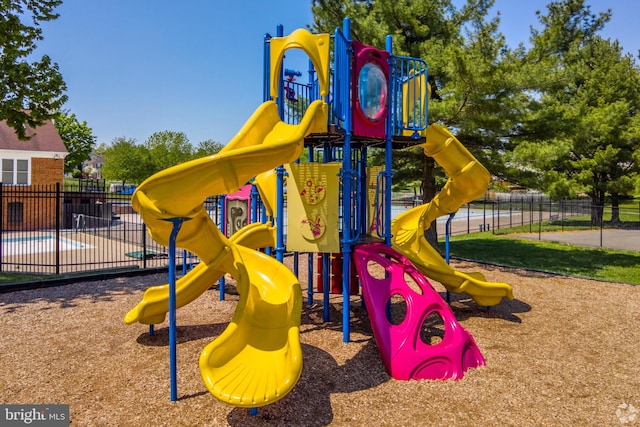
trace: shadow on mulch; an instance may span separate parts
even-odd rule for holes
[[[272,404],[258,409],[258,415],[251,417],[248,409],[234,408],[227,417],[228,425],[235,426],[263,425],[275,421],[280,425],[326,426],[333,422],[333,412],[331,402],[331,393],[346,393],[373,388],[390,380],[380,359],[375,341],[370,339],[356,355],[340,367],[336,361],[330,354],[323,350],[307,344],[302,344],[303,359],[310,362],[304,364],[301,377],[295,388],[284,398]],[[304,401],[305,405],[292,405],[291,401]],[[291,407],[297,408],[294,412]]]
[[[206,325],[178,325],[176,328],[176,343],[180,344],[192,341],[196,341],[205,338],[211,338],[219,336],[227,326],[229,322]],[[139,335],[136,341],[142,345],[153,347],[165,347],[169,345],[169,326],[158,329],[155,329],[153,335],[149,335],[149,333],[143,333]]]
[[[458,321],[464,321],[470,318],[476,317],[485,318],[496,318],[515,323],[521,323],[522,319],[517,314],[531,311],[531,306],[523,301],[518,299],[511,300],[504,298],[498,305],[490,307],[484,307],[477,305],[467,294],[454,294],[449,294],[450,306],[455,316]],[[446,293],[442,292],[441,295],[446,301]]]
[[[71,308],[76,307],[79,300],[89,300],[94,303],[114,301],[118,295],[132,294],[149,287],[149,276],[139,276],[137,277],[120,277],[113,279],[94,281],[88,281],[57,286],[21,290],[17,292],[0,293],[0,310],[7,313],[12,312],[28,304],[37,303],[44,301],[56,305],[55,307],[44,307],[43,310],[48,310],[54,308]],[[164,280],[164,276],[156,281],[160,284]]]

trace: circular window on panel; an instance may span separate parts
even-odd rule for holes
[[[377,64],[372,62],[367,62],[361,69],[358,78],[358,99],[361,111],[369,121],[376,122],[382,120],[385,114],[387,105],[387,79],[381,67]]]

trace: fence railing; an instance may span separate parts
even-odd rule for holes
[[[2,238],[0,249],[0,270],[6,272],[42,274],[64,274],[116,269],[153,268],[167,267],[168,262],[167,249],[150,239],[139,214],[132,209],[129,195],[116,194],[103,191],[80,191],[64,189],[59,185],[46,186],[0,186],[0,231]],[[199,261],[191,254],[178,250],[178,263],[185,265]],[[216,222],[219,215],[218,198],[209,198],[206,203],[213,205],[207,210]]]
[[[0,270],[4,272],[57,275],[119,269],[155,269],[168,266],[168,250],[148,237],[146,227],[139,214],[132,209],[130,195],[110,193],[105,191],[79,191],[56,185],[52,186],[0,186],[0,232],[2,239],[0,250]],[[528,232],[536,232],[543,221],[553,221],[558,224],[574,227],[577,220],[591,228],[602,227],[604,222],[611,220],[613,212],[610,207],[593,207],[588,199],[555,201],[542,197],[507,197],[501,196],[477,201],[463,206],[451,220],[450,235],[455,235],[517,227],[528,227]],[[221,199],[213,197],[206,199],[205,206],[214,222],[220,224],[222,216]],[[624,208],[618,212],[623,224],[634,223],[640,227],[640,205],[637,210]],[[420,203],[417,198],[399,197],[392,207],[392,214],[397,214]],[[177,263],[185,266],[199,261],[194,256],[179,249]],[[437,219],[439,237],[444,237],[447,216]],[[601,223],[590,223],[594,209],[600,212]],[[616,225],[607,223],[607,227]]]

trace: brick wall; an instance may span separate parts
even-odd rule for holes
[[[33,230],[54,229],[56,225],[56,208],[55,183],[63,184],[64,163],[62,159],[33,158],[31,162],[31,186],[7,186],[3,187],[2,207],[3,211],[2,230]]]
[[[48,185],[58,183],[63,184],[64,168],[64,159],[38,158],[32,158],[31,179],[31,185]]]

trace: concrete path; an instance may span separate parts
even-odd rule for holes
[[[610,249],[632,251],[640,252],[640,230],[602,229],[592,230],[558,232],[528,233],[516,234],[510,235],[515,237],[532,240],[541,240],[573,244],[578,245],[594,247],[600,247]]]

